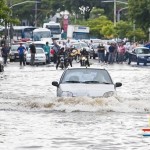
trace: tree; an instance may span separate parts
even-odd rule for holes
[[[90,17],[90,13],[93,8],[94,7],[99,6],[100,2],[99,0],[64,0],[64,5],[66,9],[67,10],[71,13],[73,13],[81,15],[81,14],[83,15],[85,20],[89,19]]]
[[[100,8],[93,7],[93,8],[90,14],[90,18],[96,18],[102,15],[104,15],[104,9],[100,9]]]
[[[140,27],[146,32],[148,32],[148,28],[150,27],[150,17],[149,19],[150,15],[150,0],[130,0],[128,1],[129,5],[129,14],[131,19],[136,22],[136,26]]]
[[[126,35],[127,38],[130,39],[131,42],[135,36],[135,40],[138,41],[142,41],[146,39],[146,35],[142,29],[138,28],[137,29],[133,31],[132,29],[132,31],[128,31],[128,33]]]
[[[9,22],[11,20],[10,15],[11,11],[7,5],[6,4],[5,0],[1,0],[0,3],[0,17],[1,21],[0,24],[3,25],[5,21],[6,22]]]
[[[105,37],[110,38],[108,37],[113,37],[114,35],[113,22],[109,20],[108,19],[106,16],[101,16],[99,17],[94,19],[90,19],[81,23],[83,25],[89,26],[90,28],[90,32],[92,36],[100,38]],[[107,27],[107,28],[104,27],[108,26]]]
[[[132,24],[130,22],[120,21],[116,23],[115,32],[117,35],[117,37],[122,39],[128,36],[127,35],[128,32],[133,30]]]

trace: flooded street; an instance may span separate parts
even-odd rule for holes
[[[8,64],[3,73],[0,73],[0,150],[100,150],[98,149],[109,150],[144,149],[148,149],[150,146],[150,137],[143,137],[143,133],[142,128],[146,128],[150,125],[148,121],[150,113],[150,83],[149,85],[150,77],[150,66],[141,66],[122,64],[107,65],[101,66],[94,60],[92,67],[103,67],[108,70],[114,82],[122,82],[123,86],[117,89],[117,95],[109,98],[91,98],[87,97],[65,98],[56,98],[56,87],[52,86],[51,82],[59,79],[63,71],[59,69],[57,71],[54,66],[40,66],[36,67],[26,66],[20,70],[18,62]],[[72,64],[75,66],[79,66],[79,64]]]

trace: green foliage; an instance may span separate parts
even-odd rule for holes
[[[117,36],[117,37],[122,39],[128,36],[127,35],[128,32],[133,30],[133,27],[131,26],[133,26],[130,22],[120,21],[118,23],[117,21],[115,28],[115,32]]]
[[[138,28],[134,31],[133,30],[128,32],[126,35],[126,37],[130,39],[132,41],[135,36],[135,38],[136,41],[141,41],[146,39],[146,35],[142,29]]]
[[[107,37],[107,38],[111,36],[112,38],[114,33],[113,28],[113,23],[109,20],[108,19],[106,16],[101,16],[99,17],[94,19],[90,19],[87,21],[82,22],[82,25],[85,25],[90,27],[90,31],[91,35],[101,38],[102,37]]]
[[[135,20],[137,26],[142,27],[140,28],[144,29],[145,32],[149,30],[148,29],[150,26],[150,0],[128,0],[129,6],[129,15],[133,22]]]
[[[102,15],[104,15],[104,9],[100,9],[100,8],[93,7],[93,8],[90,14],[90,18],[96,18]]]

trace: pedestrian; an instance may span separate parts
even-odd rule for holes
[[[105,48],[102,43],[101,45],[99,44],[97,48],[98,49],[97,53],[99,61],[99,64],[101,60],[102,64],[105,60]]]
[[[7,46],[3,44],[2,45],[1,53],[3,58],[4,64],[5,66],[7,63],[7,59],[9,52],[9,50]]]
[[[122,64],[124,60],[125,50],[125,48],[123,44],[121,43],[118,47],[118,63],[121,63]]]
[[[34,66],[35,58],[36,50],[36,48],[33,42],[30,46],[31,60],[30,62],[31,66]]]
[[[109,46],[109,51],[108,62],[109,64],[113,64],[114,60],[114,56],[115,50],[116,49],[114,43],[110,43],[112,44]]]
[[[24,55],[26,50],[24,46],[22,44],[21,42],[20,45],[17,50],[19,54],[20,66],[21,68],[23,62],[24,67],[25,65],[25,58],[24,60],[25,55]]]
[[[56,43],[53,44],[55,45],[51,48],[54,50],[54,57],[53,55],[54,64],[58,63],[57,62],[57,58],[58,60],[57,55],[59,53],[60,49],[59,45]]]
[[[50,64],[50,47],[48,42],[47,41],[45,47],[44,45],[44,50],[46,54],[46,59],[48,64]]]

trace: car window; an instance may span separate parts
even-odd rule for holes
[[[89,46],[85,43],[81,43],[81,46],[83,47],[87,47]]]
[[[40,54],[45,52],[43,50],[42,48],[41,48],[36,48],[36,53]],[[30,50],[27,52],[30,53]]]
[[[12,45],[11,47],[11,51],[17,51],[17,50],[20,45]],[[25,45],[22,46],[27,47]]]
[[[44,53],[43,49],[38,49],[37,47],[36,52],[37,53]]]
[[[141,48],[136,50],[138,54],[149,54],[150,52],[150,50],[148,49]]]
[[[73,44],[73,48],[74,47],[77,49],[81,49],[81,46],[78,44]]]
[[[35,44],[35,48],[36,47],[44,48],[45,44]]]
[[[96,69],[86,69],[80,68],[82,69],[77,69],[67,70],[64,75],[61,82],[64,83],[68,83],[70,80],[70,82],[78,79],[79,83],[83,83],[89,81],[89,83],[105,83],[112,84],[112,82],[111,78],[109,74],[106,70]]]
[[[94,43],[93,48],[96,49],[97,48],[99,44],[97,44],[95,45]]]

